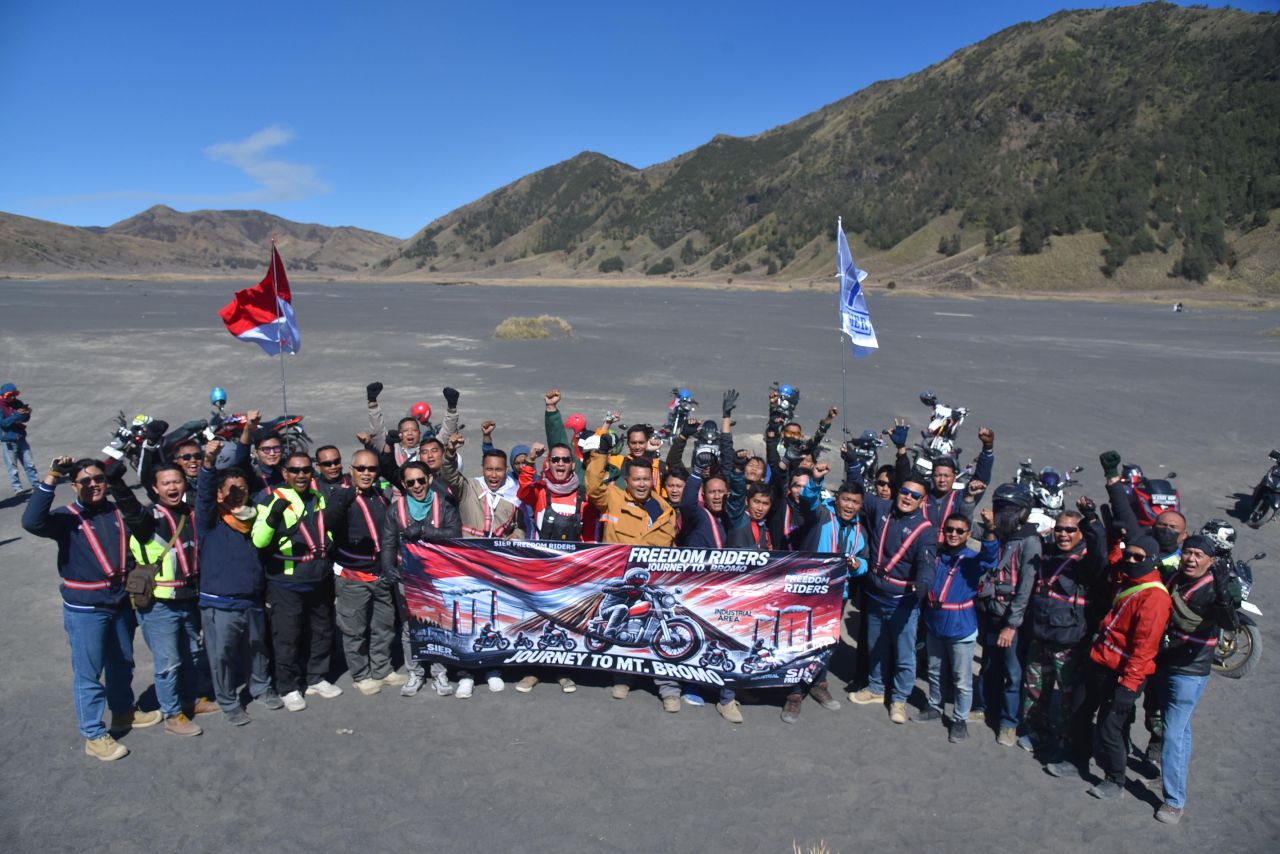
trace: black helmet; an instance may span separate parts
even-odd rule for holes
[[[1236,537],[1236,530],[1228,521],[1221,519],[1213,519],[1203,526],[1200,533],[1212,542],[1220,555],[1230,554],[1234,548]]]
[[[1006,483],[997,487],[993,496],[993,506],[1003,503],[1015,506],[1029,511],[1034,505],[1033,498],[1028,488],[1020,484]]]

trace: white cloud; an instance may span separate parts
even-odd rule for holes
[[[272,125],[258,131],[241,141],[216,143],[205,148],[203,153],[212,160],[229,164],[238,168],[259,185],[258,189],[234,195],[246,203],[295,201],[330,192],[330,187],[319,178],[313,166],[268,158],[268,151],[293,141],[295,133],[283,125]]]

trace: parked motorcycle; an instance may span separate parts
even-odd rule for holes
[[[672,399],[669,404],[667,417],[663,426],[658,430],[658,434],[664,442],[668,442],[673,437],[679,435],[688,422],[698,403],[692,396],[688,389],[680,388],[672,388]]]
[[[1253,492],[1249,512],[1246,518],[1246,524],[1255,529],[1259,528],[1274,518],[1280,510],[1280,450],[1272,450],[1268,456],[1275,463],[1259,482]]]
[[[577,648],[576,642],[564,629],[547,624],[548,628],[542,633],[537,642],[537,649],[542,650],[561,648],[569,652]]]
[[[511,641],[503,636],[496,630],[486,627],[478,638],[473,643],[473,652],[478,653],[486,649],[490,649],[505,650],[511,647]]]
[[[1217,646],[1214,651],[1213,671],[1228,678],[1239,679],[1247,676],[1257,667],[1262,655],[1262,637],[1256,619],[1262,616],[1261,610],[1248,600],[1253,584],[1253,574],[1250,562],[1242,561],[1228,561],[1229,572],[1239,583],[1242,593],[1242,601],[1236,612],[1237,627],[1233,629],[1221,629]],[[1265,553],[1257,553],[1251,559],[1255,562],[1266,557]]]
[[[875,473],[878,466],[878,449],[884,445],[884,441],[875,431],[866,430],[856,439],[851,439],[845,443],[841,450],[841,457],[845,464],[845,480],[849,482],[860,482],[869,491],[873,488]]]
[[[1126,481],[1132,507],[1139,524],[1148,528],[1154,525],[1155,520],[1163,511],[1170,510],[1181,512],[1180,494],[1169,481],[1177,477],[1176,472],[1170,472],[1162,479],[1148,479],[1138,465],[1126,464],[1122,470],[1122,478]]]
[[[928,424],[921,429],[922,441],[916,444],[913,464],[918,474],[925,477],[931,476],[934,460],[945,457],[954,460],[959,458],[962,449],[957,445],[959,429],[968,413],[965,407],[952,407],[939,403],[934,392],[928,391],[920,394],[920,399],[923,404],[932,408]]]
[[[188,421],[171,431],[165,421],[141,413],[130,420],[120,411],[116,417],[117,426],[110,441],[102,450],[103,454],[113,459],[125,461],[135,472],[140,470],[143,458],[148,454],[158,453],[164,461],[171,459],[173,452],[184,442],[194,440],[201,444],[208,440],[208,422],[203,420]]]
[[[675,615],[677,596],[660,590],[646,591],[642,599],[629,607],[621,625],[615,628],[608,628],[608,620],[598,616],[588,623],[584,639],[585,648],[593,652],[602,652],[614,645],[635,648],[648,647],[663,660],[679,662],[686,660],[699,652],[705,642],[699,625],[689,618]],[[682,593],[681,588],[675,588],[675,594]]]
[[[1065,469],[1065,475],[1052,467],[1042,467],[1037,471],[1033,468],[1031,458],[1021,461],[1013,482],[1027,487],[1036,502],[1038,508],[1047,516],[1056,519],[1064,508],[1066,487],[1079,484],[1073,475],[1083,471],[1083,465]]]
[[[286,414],[267,421],[260,422],[258,426],[258,435],[276,434],[281,440],[285,456],[294,453],[309,453],[312,440],[302,426],[304,416]],[[247,416],[243,412],[225,413],[226,399],[214,400],[214,408],[208,423],[212,434],[226,441],[236,441],[243,431]]]
[[[702,667],[720,668],[726,673],[732,672],[735,666],[727,651],[716,642],[712,640],[707,648],[699,658],[698,665]]]

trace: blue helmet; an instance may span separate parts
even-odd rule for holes
[[[214,387],[210,393],[210,400],[211,404],[216,406],[227,403],[227,393],[222,387]]]
[[[677,390],[677,397],[682,400],[686,400],[691,398],[691,393],[687,388],[682,388]]]
[[[790,384],[783,384],[778,387],[778,392],[781,397],[790,397],[795,394],[795,390]]]

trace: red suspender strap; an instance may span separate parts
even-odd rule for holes
[[[926,528],[930,527],[930,522],[924,521],[914,529],[891,557],[887,564],[883,561],[885,537],[891,516],[887,516],[883,519],[879,540],[877,553],[876,574],[881,576],[883,580],[896,586],[906,587],[909,582],[905,580],[894,579],[889,577],[889,573],[902,559],[915,540]]]
[[[186,555],[186,551],[180,542],[175,544],[174,550],[181,570],[184,577],[191,577],[194,573]],[[170,526],[171,535],[178,530],[178,522],[167,508],[157,505],[156,507],[168,522]],[[191,532],[197,563],[198,561],[198,537],[195,526],[192,524]]]
[[[68,509],[79,521],[80,529],[85,536],[107,579],[112,579],[123,572],[127,545],[124,522],[119,510],[114,509],[119,535],[119,567],[115,569],[107,559],[104,549],[91,524],[74,505],[67,505]],[[88,583],[63,581],[76,589],[105,589],[109,583]]]
[[[357,495],[355,501],[365,521],[366,525],[374,544],[375,551],[380,551],[380,537],[371,514],[368,508],[367,504],[362,496]]]

